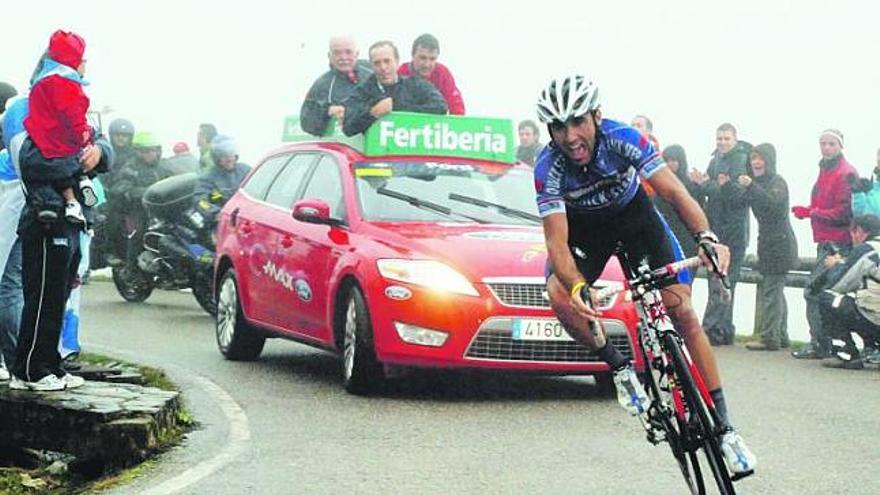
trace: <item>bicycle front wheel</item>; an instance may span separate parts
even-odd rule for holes
[[[688,420],[699,446],[698,449],[703,451],[721,495],[735,495],[735,490],[729,473],[723,459],[720,446],[720,438],[716,431],[715,422],[691,372],[690,364],[685,355],[677,336],[668,333],[664,338],[665,347],[671,358],[678,385],[681,390],[688,413]]]

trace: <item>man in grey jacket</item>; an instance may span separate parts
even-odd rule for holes
[[[397,71],[399,64],[399,53],[396,46],[390,41],[383,40],[375,43],[369,49],[370,60],[374,73],[356,87],[350,97],[344,102],[345,112],[343,131],[348,137],[365,132],[376,120],[393,111],[402,111],[435,114],[446,114],[448,109],[445,99],[433,85],[420,77],[410,77],[399,75]]]
[[[730,284],[730,298],[726,299],[718,279],[711,279],[709,285],[710,293],[703,319],[703,327],[713,345],[728,345],[733,343],[735,328],[733,321],[733,307],[736,284],[748,244],[749,236],[748,224],[749,204],[745,197],[746,193],[745,187],[739,183],[739,178],[748,174],[749,153],[752,146],[738,140],[736,128],[731,123],[722,123],[716,131],[716,148],[706,173],[695,170],[690,173],[691,180],[700,185],[701,193],[706,199],[705,210],[712,229],[718,236],[721,243],[729,246],[731,255],[728,276]]]
[[[850,360],[828,363],[832,367],[840,367],[848,369],[864,369],[864,362],[849,333],[856,332],[866,344],[866,348],[873,349],[880,338],[880,218],[874,215],[863,215],[854,218],[851,233],[854,247],[845,259],[838,254],[827,257],[825,263],[829,267],[828,280],[836,280],[831,287],[820,294],[819,301],[823,322],[830,330],[831,336],[846,342],[843,351],[851,356]]]
[[[344,120],[345,108],[341,103],[352,94],[356,85],[371,75],[372,71],[365,62],[358,60],[358,52],[354,40],[347,36],[335,36],[330,39],[328,55],[330,69],[315,81],[306,96],[300,112],[300,122],[303,130],[315,136],[323,136],[328,129],[331,118],[335,118],[339,124]]]

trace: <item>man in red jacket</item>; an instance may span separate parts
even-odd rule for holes
[[[465,115],[465,107],[462,96],[449,69],[437,61],[439,54],[439,42],[433,35],[425,33],[421,35],[414,40],[412,47],[412,61],[401,65],[398,70],[398,74],[406,76],[417,75],[434,85],[444,98],[448,107],[449,114],[456,115]]]
[[[852,220],[852,212],[851,208],[852,192],[848,176],[852,175],[859,176],[856,170],[844,157],[842,151],[844,141],[842,133],[836,129],[826,129],[821,135],[819,141],[822,158],[819,164],[819,175],[813,187],[810,206],[792,206],[793,215],[799,219],[810,218],[814,241],[817,243],[817,263],[811,275],[811,280],[815,280],[825,267],[824,260],[826,256],[837,253],[846,254],[851,247],[850,225]],[[792,352],[792,356],[799,359],[822,359],[831,356],[831,339],[827,331],[823,329],[818,297],[824,287],[808,287],[804,290],[807,303],[807,317],[810,328],[811,343],[803,348]]]

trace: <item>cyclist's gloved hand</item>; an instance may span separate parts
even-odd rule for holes
[[[710,230],[706,230],[696,233],[694,237],[699,247],[699,255],[703,261],[704,265],[711,271],[719,275],[726,275],[728,269],[730,258],[729,250],[726,245],[721,244],[716,234]]]

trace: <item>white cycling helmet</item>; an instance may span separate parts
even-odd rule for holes
[[[600,104],[599,94],[597,85],[582,75],[570,75],[564,77],[553,79],[541,93],[537,102],[537,112],[539,120],[543,123],[549,124],[555,121],[564,123],[572,118],[580,117],[599,108]]]

